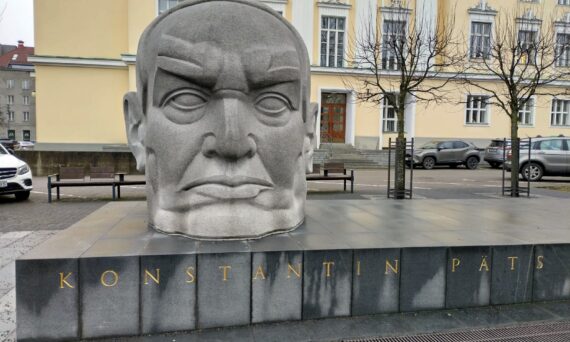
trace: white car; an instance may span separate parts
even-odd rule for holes
[[[0,195],[10,194],[14,194],[17,200],[25,200],[29,198],[30,192],[32,189],[32,173],[28,165],[23,161],[10,154],[1,144],[0,146]]]

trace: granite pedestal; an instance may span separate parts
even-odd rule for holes
[[[422,200],[405,202],[354,200],[308,201],[306,223],[293,232],[250,241],[211,242],[164,235],[147,228],[146,204],[142,202],[122,202],[110,203],[44,243],[16,262],[17,338],[23,341],[68,340],[115,336],[131,336],[268,322],[365,315],[382,313],[472,307],[500,304],[570,299],[570,234],[564,201],[541,199],[541,215],[537,214],[532,201],[476,200],[455,201],[439,200]]]

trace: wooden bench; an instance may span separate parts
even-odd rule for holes
[[[58,174],[52,175],[48,175],[47,181],[48,193],[48,202],[52,202],[52,188],[56,188],[56,196],[59,201],[60,197],[60,188],[63,187],[98,186],[111,186],[113,200],[115,200],[115,178],[117,174],[114,171],[113,167],[101,166],[103,167],[91,167],[89,173],[86,173],[84,167],[60,167]],[[51,179],[55,177],[55,180]]]
[[[344,180],[344,191],[348,190],[347,189],[347,181],[350,181],[351,189],[351,193],[355,192],[354,191],[354,170],[350,170],[350,174],[347,174],[347,170],[343,163],[325,163],[323,168],[324,174],[320,174],[320,164],[313,164],[313,173],[307,174],[306,179],[308,181],[325,180]]]

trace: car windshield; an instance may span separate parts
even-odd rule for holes
[[[503,147],[505,143],[505,141],[501,140],[493,140],[489,146],[490,147]],[[509,141],[506,142],[507,146],[510,145]]]
[[[0,155],[7,154],[9,153],[7,151],[2,144],[0,144]]]
[[[433,141],[429,142],[424,144],[425,145],[420,146],[420,149],[436,149],[439,142],[437,141]]]

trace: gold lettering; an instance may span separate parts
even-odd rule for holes
[[[331,275],[331,266],[334,266],[334,262],[330,261],[328,261],[323,262],[324,267],[325,265],[326,271],[326,277],[330,277]]]
[[[119,278],[119,274],[116,272],[112,270],[105,270],[101,275],[101,276],[100,280],[102,285],[106,287],[114,287],[118,282]],[[113,277],[113,281],[110,283],[109,284],[106,280],[107,275],[111,275]]]
[[[188,276],[188,280],[187,278],[186,283],[193,283],[195,282],[194,267],[188,267],[186,270],[186,275]]]
[[[160,282],[160,269],[157,268],[156,271],[156,276],[155,276],[146,269],[145,268],[144,284],[147,285],[149,284],[148,280],[149,276],[156,284],[159,284]]]
[[[456,269],[460,264],[461,263],[459,258],[453,258],[452,261],[452,272],[453,274],[456,270]]]
[[[515,263],[518,258],[519,257],[514,256],[511,256],[507,258],[511,261],[511,266],[510,270],[513,271],[515,270]]]
[[[72,272],[67,273],[64,277],[64,272],[61,272],[59,273],[60,277],[60,288],[62,289],[65,287],[74,288],[74,286],[73,286],[67,281],[68,279],[72,274]]]
[[[398,274],[398,267],[399,260],[397,259],[394,260],[394,265],[391,264],[389,260],[386,260],[386,264],[385,273],[386,275],[390,273],[388,272],[391,271],[395,274]]]
[[[480,265],[479,272],[481,272],[485,267],[486,272],[490,272],[488,271],[490,270],[487,262],[487,257],[485,256],[483,256],[482,261]]]
[[[255,280],[258,279],[258,276],[265,281],[266,277],[263,270],[262,266],[261,265],[258,267],[253,279]]]
[[[540,255],[538,257],[537,255],[536,263],[537,261],[536,269],[543,269],[544,267],[544,256]]]
[[[360,261],[357,261],[357,276],[360,276]]]
[[[297,265],[297,269],[296,269],[290,264],[288,264],[288,271],[287,278],[290,278],[291,276],[291,272],[294,273],[299,279],[301,276],[301,263],[300,263],[298,264]]]
[[[218,268],[223,270],[223,280],[224,282],[228,280],[228,274],[230,269],[231,271],[231,266],[227,265],[223,265],[225,266],[218,266],[220,267]]]

